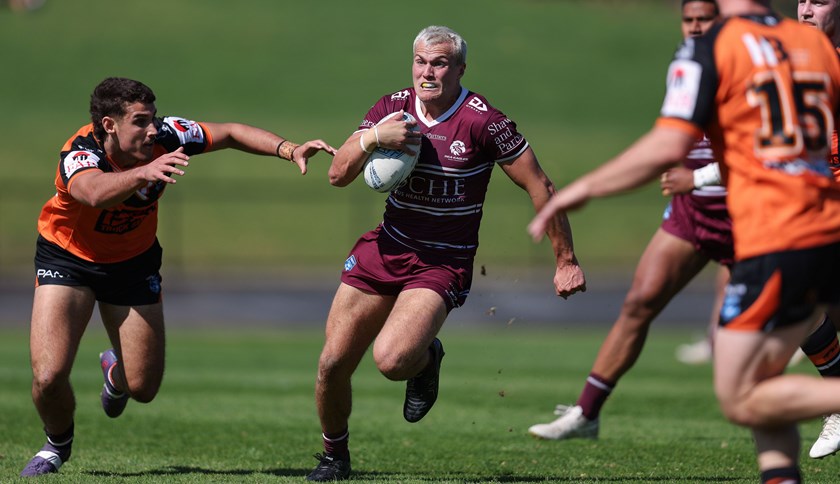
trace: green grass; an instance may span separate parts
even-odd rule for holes
[[[710,366],[688,367],[674,362],[673,348],[690,336],[682,331],[655,330],[639,363],[622,381],[602,413],[601,439],[554,442],[536,441],[525,434],[530,424],[551,419],[554,404],[572,402],[580,390],[605,330],[534,330],[502,325],[479,328],[445,328],[442,334],[446,347],[439,400],[434,410],[419,424],[406,424],[401,415],[404,384],[385,380],[367,355],[354,378],[355,395],[351,442],[355,482],[576,482],[717,482],[748,483],[758,479],[750,433],[722,419],[712,392]],[[313,403],[314,376],[322,338],[320,330],[230,330],[170,331],[166,379],[157,400],[145,406],[132,402],[119,420],[106,419],[97,403],[101,379],[95,355],[108,343],[101,329],[92,326],[84,340],[73,376],[78,401],[74,455],[58,476],[48,476],[43,482],[300,482],[316,461],[310,456],[320,450],[319,427]],[[39,421],[30,402],[27,339],[24,330],[0,330],[0,482],[10,482],[43,441]],[[840,460],[808,460],[807,449],[819,430],[817,421],[802,425],[804,477],[814,483],[836,482]],[[806,363],[796,370],[814,373]]]
[[[7,75],[0,77],[0,130],[6,140],[0,177],[0,268],[31,267],[36,214],[52,193],[58,149],[77,128],[88,121],[88,100],[94,85],[108,75],[136,77],[156,90],[158,111],[206,121],[240,121],[274,130],[297,141],[319,136],[338,147],[355,128],[362,116],[380,95],[410,85],[411,42],[421,27],[444,23],[459,31],[470,45],[464,85],[483,94],[512,118],[530,141],[545,170],[559,186],[613,156],[651,126],[661,104],[666,66],[679,40],[678,9],[671,1],[571,2],[480,0],[430,0],[421,4],[375,0],[299,2],[267,0],[246,0],[235,5],[223,0],[118,2],[49,0],[45,8],[28,16],[0,10],[0,38]],[[327,156],[313,158],[309,175],[303,179],[286,163],[226,151],[197,158],[177,187],[170,187],[162,202],[160,235],[167,259],[182,268],[325,266],[338,267],[357,236],[380,222],[385,197],[358,184],[342,190],[329,186],[326,178]],[[655,188],[591,207],[573,216],[573,226],[579,258],[587,265],[632,265],[656,226],[665,202]],[[495,265],[552,264],[549,248],[532,244],[524,229],[533,214],[528,197],[498,170],[489,192],[479,255]]]

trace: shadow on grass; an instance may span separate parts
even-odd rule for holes
[[[515,482],[527,483],[532,482],[607,482],[640,482],[640,478],[647,482],[728,482],[744,480],[736,477],[685,476],[681,477],[667,476],[660,477],[652,476],[594,476],[583,478],[579,476],[520,476],[512,475],[476,477],[473,473],[468,477],[450,473],[440,476],[408,476],[401,473],[373,472],[353,472],[350,480],[378,480],[389,481],[396,478],[407,479],[424,482],[438,482],[442,480],[452,480],[464,483],[479,483],[496,482],[500,483]],[[228,476],[271,475],[281,477],[304,477],[311,471],[307,469],[208,469],[199,467],[183,466],[172,466],[164,468],[135,472],[88,471],[84,473],[98,477],[138,477],[195,474]]]
[[[121,477],[126,478],[133,477],[156,476],[179,475],[194,474],[228,476],[243,476],[264,474],[278,476],[292,477],[297,476],[304,477],[311,471],[302,469],[209,469],[200,467],[186,466],[171,466],[163,468],[132,472],[90,471],[84,472],[86,474],[98,477]]]

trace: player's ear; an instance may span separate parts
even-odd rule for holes
[[[111,134],[115,132],[115,128],[116,120],[109,116],[104,116],[102,119],[102,125],[106,133]]]
[[[462,78],[465,72],[466,66],[466,64],[462,64],[459,68],[459,72],[458,77],[459,79]]]

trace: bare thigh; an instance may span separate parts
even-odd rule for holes
[[[47,384],[57,378],[67,381],[77,352],[79,343],[91,317],[95,302],[95,296],[89,288],[57,285],[44,285],[35,288],[30,333],[30,342],[31,362],[35,380]]]
[[[419,288],[404,291],[400,294],[374,345],[373,356],[378,368],[387,377],[394,380],[403,380],[414,376],[425,366],[429,347],[441,328],[447,316],[445,301],[439,294],[429,289]]]
[[[319,366],[330,373],[337,372],[347,376],[353,372],[369,346],[377,336],[394,304],[396,297],[378,295],[363,291],[341,282],[334,298],[327,321],[325,342]]]
[[[125,385],[122,389],[128,391],[134,399],[141,401],[151,401],[157,393],[163,378],[165,355],[165,335],[162,303],[138,306],[119,306],[100,302],[100,312],[107,332],[120,361],[118,379]]]

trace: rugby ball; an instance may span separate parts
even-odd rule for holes
[[[413,170],[419,157],[420,146],[418,145],[416,154],[412,155],[402,151],[378,147],[370,154],[363,167],[363,172],[365,183],[374,190],[382,193],[389,192],[395,188],[407,178]],[[404,111],[402,121],[417,121],[411,114]],[[378,125],[395,116],[398,113],[391,113],[376,124]],[[419,131],[419,126],[415,125],[412,131]]]

